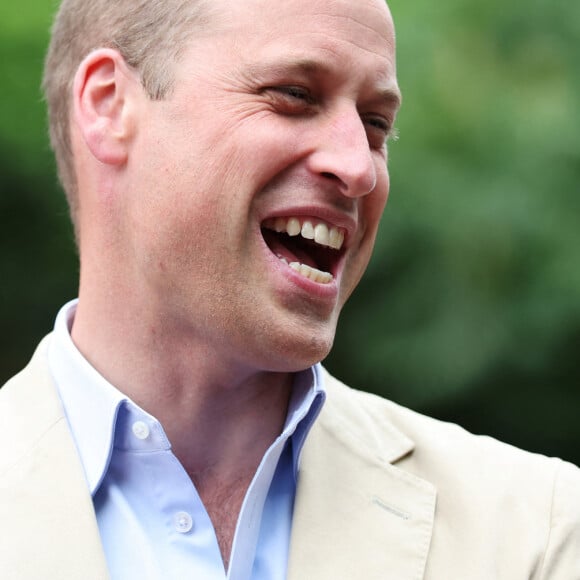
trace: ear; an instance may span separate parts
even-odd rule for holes
[[[116,50],[104,48],[93,51],[82,61],[75,76],[73,88],[73,118],[92,155],[102,163],[110,165],[123,165],[127,159],[129,143],[134,131],[132,110],[136,84],[140,85],[136,75],[128,66],[121,55]]]

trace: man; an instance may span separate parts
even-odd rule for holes
[[[52,141],[76,231],[80,257],[79,300],[65,306],[58,315],[54,333],[42,342],[28,367],[0,390],[0,577],[9,579],[200,578],[257,579],[410,579],[451,580],[580,579],[580,474],[574,466],[525,453],[418,415],[341,385],[318,365],[331,348],[339,312],[366,268],[389,189],[385,146],[401,100],[395,73],[394,28],[383,0],[239,0],[92,1],[64,0],[56,19],[44,74]]]

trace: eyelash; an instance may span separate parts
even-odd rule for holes
[[[365,119],[363,117],[363,122],[370,125],[373,129],[379,131],[385,135],[385,137],[388,137],[391,131],[391,125],[386,119],[378,117],[369,117]]]
[[[308,113],[311,107],[316,104],[316,100],[310,91],[306,88],[296,85],[284,85],[280,86],[267,87],[264,92],[273,94],[279,105],[283,105],[288,108],[287,113],[294,114]]]
[[[398,137],[398,131],[393,126],[391,120],[380,117],[370,117],[366,120],[362,119],[365,123],[369,123],[373,129],[379,131],[382,135],[382,139],[385,144],[388,141],[392,140],[396,141]]]
[[[294,99],[306,101],[310,104],[314,104],[314,99],[311,94],[309,90],[299,86],[284,86],[280,87],[275,87],[274,90],[285,95]]]

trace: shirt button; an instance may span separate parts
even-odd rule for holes
[[[145,422],[141,421],[135,421],[132,426],[132,431],[135,436],[136,437],[141,440],[144,440],[148,438],[150,434],[150,430],[148,426]]]
[[[191,515],[186,512],[182,511],[176,513],[174,517],[174,523],[176,531],[180,533],[187,533],[192,529],[193,525],[193,521]]]

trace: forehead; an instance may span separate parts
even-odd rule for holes
[[[213,0],[212,30],[209,34],[221,49],[221,59],[228,59],[233,66],[245,66],[249,72],[258,75],[262,66],[280,70],[295,63],[295,68],[305,73],[329,73],[348,72],[349,77],[372,77],[374,84],[396,92],[395,37],[393,22],[388,8],[384,0],[235,0]]]
[[[220,12],[225,21],[231,25],[243,21],[252,21],[251,30],[270,30],[274,27],[278,31],[292,32],[293,27],[299,23],[303,26],[312,23],[308,30],[319,28],[321,24],[327,24],[329,28],[339,30],[350,28],[353,32],[357,27],[364,37],[376,35],[393,36],[393,25],[390,12],[384,0],[284,0],[279,2],[271,0],[238,0],[234,3],[229,0],[213,0],[216,14]]]

